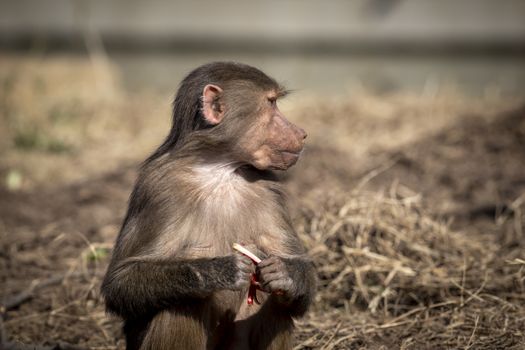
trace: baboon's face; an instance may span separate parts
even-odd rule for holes
[[[272,91],[265,94],[260,102],[260,107],[255,121],[248,130],[243,138],[242,143],[248,157],[247,161],[256,168],[263,170],[270,169],[285,170],[296,163],[303,149],[305,139],[307,135],[304,130],[288,121],[278,108],[277,103],[278,94]]]

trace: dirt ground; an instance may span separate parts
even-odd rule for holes
[[[525,98],[502,95],[490,88],[483,97],[468,97],[450,87],[441,87],[432,93],[376,95],[363,91],[330,100],[309,96],[292,96],[281,109],[309,132],[308,146],[301,161],[283,179],[287,182],[293,215],[298,232],[316,263],[320,284],[315,304],[306,318],[297,321],[296,349],[525,349]],[[138,164],[162,139],[168,128],[170,96],[147,91],[127,92],[119,86],[118,75],[110,65],[79,57],[33,58],[0,55],[0,274],[4,343],[53,345],[61,341],[94,349],[123,349],[119,320],[105,314],[99,288],[126,206]]]

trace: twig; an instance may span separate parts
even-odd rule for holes
[[[331,342],[336,335],[337,335],[340,328],[342,324],[343,323],[339,322],[336,327],[334,331],[327,341],[325,343],[321,348],[321,350],[323,350],[327,349],[332,348],[331,346],[329,347],[330,342]]]
[[[25,302],[31,299],[36,292],[44,288],[61,283],[65,279],[69,277],[80,277],[86,274],[82,272],[78,272],[76,273],[66,274],[62,275],[54,276],[40,282],[35,281],[25,290],[11,297],[7,298],[0,307],[0,311],[3,313],[8,310],[15,308],[19,306]]]
[[[476,318],[474,328],[470,338],[466,347],[465,346],[465,350],[467,350],[471,348],[473,344],[474,337],[477,330],[479,320],[480,316],[478,315]]]
[[[2,346],[1,349],[6,350],[87,350],[87,348],[79,346],[64,342],[59,342],[53,345],[44,345],[24,344],[7,342],[7,343],[0,344]]]
[[[65,274],[51,277],[43,281],[39,282],[34,281],[27,289],[11,297],[6,299],[4,303],[0,307],[0,349],[5,350],[86,350],[86,348],[65,342],[58,342],[53,345],[45,345],[23,344],[11,342],[8,342],[3,321],[4,321],[5,312],[19,306],[32,298],[35,292],[46,287],[61,283],[64,280],[69,277],[77,277],[85,275],[86,273],[78,272],[76,273]]]
[[[396,157],[394,158],[389,160],[379,167],[370,171],[360,180],[358,184],[355,188],[355,191],[359,191],[370,181],[377,176],[393,167],[399,160],[399,159],[400,158]]]

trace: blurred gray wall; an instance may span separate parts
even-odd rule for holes
[[[97,33],[110,45],[161,45],[165,43],[196,43],[200,45],[229,42],[256,45],[264,43],[295,46],[313,44],[321,47],[340,46],[360,46],[376,47],[401,45],[410,46],[467,46],[471,45],[516,46],[523,47],[525,40],[525,0],[364,0],[356,1],[334,0],[327,1],[301,0],[284,1],[272,0],[254,2],[240,0],[230,1],[196,0],[192,1],[142,0],[1,0],[0,5],[0,43],[7,44],[34,37],[43,37],[58,40],[75,40],[89,33]]]

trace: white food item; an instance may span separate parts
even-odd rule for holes
[[[251,259],[257,264],[261,262],[262,260],[254,254],[247,249],[241,245],[237,243],[234,243],[232,248],[243,254]]]

